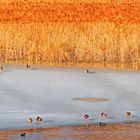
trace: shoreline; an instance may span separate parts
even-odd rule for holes
[[[6,129],[8,128],[4,129],[0,129],[0,133],[6,131],[12,131],[10,132],[15,131],[25,131],[23,130],[27,131],[31,131],[30,130],[34,131],[39,130],[47,130],[64,128],[80,127],[84,126],[87,127],[87,126],[84,122],[83,124],[79,124],[65,125],[50,126],[46,127],[33,127],[29,128],[31,127],[27,128],[29,127],[25,128],[27,127],[23,128],[12,128]],[[103,124],[108,125],[123,125],[136,124],[140,124],[140,121],[125,121],[121,122],[102,122]],[[99,123],[97,122],[93,123],[88,123],[88,126],[95,126],[95,127],[99,126]]]
[[[132,65],[130,64],[122,64],[122,67],[121,64],[113,64],[116,65],[121,65],[119,66],[115,66],[109,67],[111,66],[105,66],[104,68],[103,64],[98,63],[96,64],[86,64],[88,63],[78,64],[73,65],[71,64],[56,64],[58,65],[52,64],[54,65],[50,64],[30,64],[30,63],[28,64],[32,67],[28,69],[46,68],[63,68],[70,69],[68,68],[75,69],[85,69],[83,70],[87,69],[104,70],[110,70],[125,71],[129,71],[140,72],[140,68],[134,68],[131,66],[126,67],[123,65]],[[12,64],[14,63],[0,63],[0,66],[15,67],[19,67],[27,69],[26,68],[26,64],[20,63],[15,64],[17,63]],[[112,65],[108,63],[108,64],[105,65]],[[101,66],[98,66],[99,65]]]
[[[66,126],[55,127],[41,128],[22,129],[8,130],[0,130],[0,138],[2,138],[2,140],[9,140],[14,137],[15,139],[16,140],[20,140],[21,138],[21,136],[19,136],[23,133],[26,133],[26,138],[34,139],[38,137],[38,140],[46,140],[46,138],[51,139],[49,138],[53,139],[58,140],[62,138],[65,140],[65,139],[69,139],[73,140],[75,139],[79,140],[84,139],[86,140],[95,139],[95,138],[101,140],[103,139],[108,140],[112,138],[116,138],[117,140],[128,139],[133,139],[138,140],[140,137],[140,122],[131,122],[125,123],[125,122],[123,123],[117,123],[105,124],[104,126],[100,126],[97,124],[92,124],[87,127],[86,125],[82,125]]]

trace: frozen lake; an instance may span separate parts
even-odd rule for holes
[[[0,72],[0,129],[23,128],[41,127],[45,127],[67,125],[84,124],[83,115],[88,114],[91,116],[89,122],[90,123],[98,123],[99,121],[106,122],[136,121],[140,120],[140,72],[133,71],[101,70],[94,70],[95,73],[85,74],[83,69],[44,68],[30,69],[23,68],[19,67],[7,67],[5,72]],[[74,98],[106,98],[110,101],[98,102],[89,102],[85,101],[71,100]],[[31,117],[35,119],[39,115],[45,120],[38,124],[34,123],[30,124],[27,123],[27,119]],[[132,116],[128,118],[124,117],[124,113],[127,111],[132,112]],[[109,116],[106,118],[101,118],[100,115],[101,112],[106,112]]]

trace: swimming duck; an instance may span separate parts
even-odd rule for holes
[[[27,66],[25,67],[30,68],[30,65],[28,64],[25,65]]]
[[[25,137],[26,133],[23,133],[19,136],[24,137]]]
[[[89,72],[88,68],[86,71],[85,69],[85,73],[89,73]]]
[[[3,71],[4,69],[4,67],[0,67],[0,70]]]

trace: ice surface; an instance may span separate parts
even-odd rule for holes
[[[44,68],[30,69],[15,67],[6,67],[7,71],[3,72],[0,72],[0,129],[22,128],[41,127],[82,124],[86,121],[83,120],[83,114],[87,113],[91,116],[89,122],[90,123],[98,123],[99,121],[106,122],[138,121],[140,118],[140,72],[133,71],[107,70],[92,70],[96,73],[85,74],[83,69],[54,68]],[[99,98],[107,98],[111,100],[104,102],[92,102],[72,100],[72,99],[77,97],[82,98],[86,97]],[[33,124],[28,124],[27,121],[28,117],[33,117],[34,120],[39,114],[45,120],[39,124],[31,123]],[[132,112],[132,116],[128,118],[123,117],[126,110]],[[109,116],[106,118],[101,118],[100,115],[101,112],[106,112]]]

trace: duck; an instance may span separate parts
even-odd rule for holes
[[[25,67],[30,68],[30,65],[28,64],[25,65],[27,66]]]
[[[99,126],[102,127],[100,126],[105,126],[105,123],[99,122]]]
[[[125,115],[127,117],[131,115],[131,112],[126,112]]]
[[[106,117],[109,116],[105,113],[103,112],[99,115],[102,117]]]
[[[25,137],[26,133],[23,133],[19,136],[24,137]]]
[[[4,67],[0,67],[0,70],[3,71],[4,69]]]
[[[84,117],[84,119],[88,119],[89,117],[89,115],[85,114]]]
[[[86,71],[85,69],[85,73],[89,73],[89,72],[88,68]]]
[[[28,119],[28,123],[32,123],[33,121],[33,120],[30,116]]]
[[[43,120],[39,115],[36,119],[36,123],[37,122],[43,121]]]

